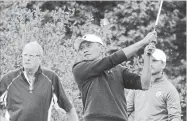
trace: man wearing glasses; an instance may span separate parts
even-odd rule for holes
[[[71,121],[78,121],[78,117],[74,107],[73,106],[68,99],[62,86],[59,78],[55,73],[49,70],[45,69],[41,67],[41,63],[43,54],[43,50],[41,46],[36,42],[31,42],[27,44],[26,44],[23,50],[22,55],[22,60],[23,68],[11,71],[5,75],[3,77],[0,81],[0,97],[4,99],[6,104],[5,104],[8,111],[9,117],[8,115],[8,120],[13,121],[49,121],[50,114],[49,116],[53,95],[54,94],[57,98],[57,102],[59,106],[67,112],[67,118]]]

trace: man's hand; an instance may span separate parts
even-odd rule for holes
[[[78,116],[76,112],[75,108],[73,108],[70,110],[71,111],[67,113],[66,116],[66,121],[79,121]]]
[[[142,41],[145,45],[150,44],[148,43],[152,43],[156,44],[157,42],[157,32],[156,31],[152,31],[151,33],[150,31]]]
[[[122,50],[125,54],[127,58],[128,59],[143,47],[148,44],[151,43],[155,43],[156,45],[157,39],[157,35],[156,31],[154,31],[149,33],[148,33],[145,38],[140,41],[137,42],[129,46],[122,49]]]
[[[155,45],[156,44],[152,42],[150,43],[145,47],[144,52],[144,56],[147,55],[149,56],[152,55],[152,54],[155,50],[156,49]]]
[[[6,110],[5,108],[1,108],[0,111],[0,121],[9,121],[5,118]]]

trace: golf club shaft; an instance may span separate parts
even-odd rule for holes
[[[163,1],[164,0],[161,0],[158,13],[157,16],[154,28],[154,32],[156,28],[158,23],[159,17],[161,12]],[[152,41],[149,43],[153,43],[156,44],[156,41]],[[152,53],[150,49],[150,53],[149,51],[148,55],[152,55],[150,54],[153,53],[153,51]]]
[[[158,13],[157,16],[156,23],[155,21],[154,32],[155,30],[155,29],[157,26],[160,14],[162,8],[163,0],[161,0]]]

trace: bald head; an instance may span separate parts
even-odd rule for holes
[[[43,54],[43,50],[41,46],[41,45],[36,42],[31,42],[27,44],[26,44],[24,48],[22,53],[23,59],[23,65],[24,69],[28,70],[27,69],[36,71],[41,64]]]
[[[31,53],[41,56],[43,56],[43,50],[41,46],[38,42],[34,41],[32,42],[31,42],[25,45],[23,51],[24,53],[25,50],[29,50],[33,52]]]

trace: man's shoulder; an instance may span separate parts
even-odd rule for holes
[[[58,80],[59,77],[58,76],[55,72],[55,71],[52,70],[48,68],[44,67],[40,68],[42,69],[42,74],[44,78],[46,78],[51,82],[55,81],[53,80]]]
[[[169,90],[172,89],[176,89],[174,85],[170,79],[165,79],[165,81],[164,81],[166,85],[165,88]]]
[[[44,67],[40,68],[42,69],[42,73],[47,76],[48,75],[52,75],[50,76],[55,75],[56,75],[55,71],[52,70],[48,68]]]
[[[92,64],[92,61],[94,64],[94,60],[84,60],[79,62],[78,62],[73,65],[72,69],[73,73],[79,73],[80,70],[85,70],[89,68],[90,66],[88,65]]]
[[[21,70],[20,68],[18,69],[11,70],[4,74],[3,77],[10,77],[14,78],[18,76],[19,74],[20,76]]]
[[[76,62],[73,64],[73,68],[78,65],[81,65],[91,62],[95,61],[93,60],[83,60],[81,61]]]
[[[2,76],[0,80],[2,82],[0,83],[5,83],[6,85],[10,85],[9,84],[20,76],[22,71],[20,70],[22,69],[16,69],[9,71]]]
[[[166,81],[165,79],[165,84],[166,84],[163,89],[164,89],[167,94],[172,94],[173,95],[178,94],[178,92],[176,88],[172,82],[170,81],[172,80],[167,79]]]

